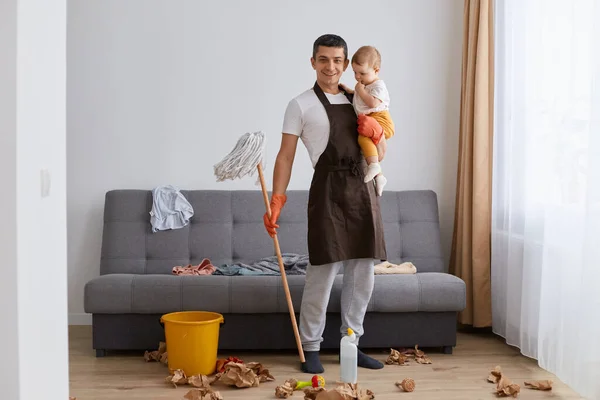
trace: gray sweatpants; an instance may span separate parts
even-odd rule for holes
[[[341,317],[342,325],[340,329],[341,335],[345,335],[349,327],[356,333],[356,345],[363,334],[363,320],[373,291],[374,281],[374,271],[375,259],[355,259],[324,265],[309,265],[306,272],[305,285],[302,299],[299,322],[299,333],[304,351],[319,351],[326,322],[326,313],[332,287],[336,276],[342,266],[344,266],[342,291],[341,296]]]

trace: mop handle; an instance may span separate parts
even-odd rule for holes
[[[295,315],[284,266],[277,235],[275,234],[273,238],[275,248],[279,264],[282,279],[286,297],[292,325],[301,362],[305,362],[304,353],[302,347]],[[260,179],[266,211],[268,216],[271,217],[271,209],[261,164],[259,163],[257,167]]]

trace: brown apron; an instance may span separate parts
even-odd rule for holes
[[[330,104],[319,85],[315,82],[314,91],[326,110],[330,124],[330,132],[327,146],[316,164],[309,192],[308,209],[308,246],[310,265],[322,265],[350,259],[369,258],[383,260],[387,259],[380,208],[373,181],[364,184],[364,169],[366,164],[358,143],[357,118],[352,105],[352,94],[345,93],[351,104]]]

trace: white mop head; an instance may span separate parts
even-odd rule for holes
[[[214,165],[214,173],[218,181],[223,181],[229,179],[241,178],[247,175],[253,175],[257,170],[257,166],[263,162],[265,143],[265,136],[263,132],[259,131],[257,132],[244,134],[238,141],[234,149],[221,161]]]

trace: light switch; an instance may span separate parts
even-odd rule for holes
[[[49,170],[45,169],[41,170],[41,197],[45,197],[49,196],[51,176]]]

